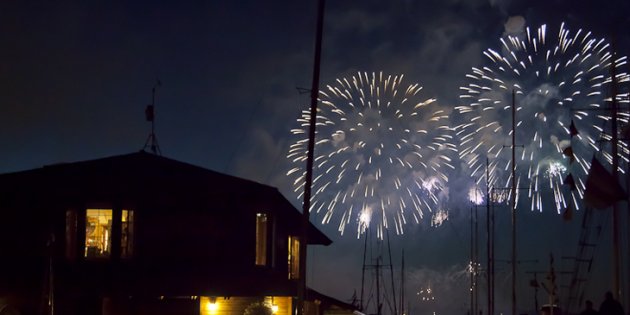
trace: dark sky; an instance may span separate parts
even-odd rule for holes
[[[0,148],[0,172],[7,172],[131,152],[142,149],[151,127],[144,119],[144,107],[151,102],[151,90],[158,78],[163,83],[156,90],[156,133],[164,156],[278,187],[299,209],[299,202],[285,173],[291,167],[285,156],[293,139],[290,132],[310,99],[298,89],[311,87],[316,9],[316,1],[99,1],[26,1],[0,1]],[[487,48],[501,50],[499,38],[505,34],[509,19],[519,16],[533,29],[544,23],[556,29],[563,20],[568,28],[591,30],[597,38],[615,36],[621,55],[629,54],[630,1],[566,1],[434,0],[354,1],[329,1],[326,6],[321,73],[322,86],[363,71],[405,75],[406,82],[419,82],[424,98],[436,98],[440,106],[451,109],[461,103],[459,86],[466,82],[465,74],[487,62],[482,53]],[[469,213],[470,206],[456,188],[464,175],[458,173],[451,179],[449,219],[438,227],[409,224],[404,235],[390,234],[395,271],[399,273],[401,250],[406,250],[407,298],[414,314],[464,314],[468,308]],[[524,211],[519,216],[519,290],[519,314],[532,309],[534,298],[527,271],[547,270],[549,253],[554,253],[557,269],[567,270],[573,266],[560,256],[575,256],[581,213],[577,212],[573,220],[565,223],[553,208],[541,213]],[[332,246],[313,249],[310,253],[309,282],[313,288],[344,301],[360,291],[363,244],[352,232],[340,237],[335,223],[320,225],[321,218],[312,219],[335,241]],[[598,305],[608,287],[609,247],[600,245],[594,266],[603,282],[586,293]],[[509,264],[497,262],[497,312],[509,313]],[[506,209],[497,215],[497,259],[508,259],[510,218]],[[416,293],[427,287],[433,287],[437,302],[424,304]],[[609,237],[605,232],[599,242],[605,244]]]

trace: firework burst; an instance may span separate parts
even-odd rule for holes
[[[424,216],[438,214],[438,218],[432,218],[433,225],[443,221],[446,215],[442,206],[448,191],[445,186],[448,180],[447,170],[452,168],[450,153],[456,152],[447,112],[437,106],[434,98],[423,99],[419,96],[422,88],[419,84],[404,84],[403,75],[385,75],[381,73],[359,73],[349,78],[341,78],[319,92],[320,103],[317,113],[311,208],[311,212],[321,216],[322,223],[339,222],[338,229],[343,234],[349,224],[357,224],[357,237],[374,225],[378,236],[382,239],[384,230],[393,226],[397,234],[403,234],[403,226],[409,222],[420,222]],[[295,167],[288,172],[288,176],[294,178],[294,187],[299,199],[303,198],[304,181],[308,139],[306,138],[310,116],[309,111],[303,111],[299,122],[301,127],[291,131],[299,138],[291,147],[288,156]]]
[[[486,167],[486,157],[490,159],[488,181],[492,187],[509,187],[511,179],[511,164],[512,93],[515,93],[516,107],[517,196],[526,191],[532,210],[542,211],[545,206],[543,196],[550,192],[557,213],[570,206],[579,209],[579,201],[583,197],[586,176],[593,153],[601,150],[603,132],[611,118],[605,109],[609,107],[612,83],[611,68],[615,63],[615,83],[624,84],[628,81],[628,75],[619,71],[626,62],[626,58],[613,55],[610,45],[605,40],[594,38],[591,33],[582,30],[572,33],[562,24],[556,33],[548,32],[545,24],[532,33],[528,27],[523,34],[507,36],[501,39],[502,48],[500,52],[490,49],[483,51],[488,65],[473,69],[467,76],[468,84],[461,87],[460,99],[466,104],[456,108],[462,122],[455,128],[460,141],[460,158],[466,162],[474,178],[485,181]],[[563,184],[569,172],[575,179],[575,190]],[[627,102],[627,94],[619,93],[616,98],[618,102]],[[619,122],[627,123],[627,115],[620,115]],[[625,151],[626,143],[620,143],[621,152]],[[612,161],[610,154],[604,154],[606,160]]]

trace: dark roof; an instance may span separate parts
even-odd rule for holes
[[[50,200],[62,200],[82,195],[107,200],[116,198],[121,202],[139,198],[155,200],[157,204],[168,201],[187,202],[188,207],[181,207],[180,211],[187,209],[193,210],[206,209],[210,206],[249,202],[266,205],[270,211],[274,211],[278,216],[291,222],[300,222],[301,214],[276,188],[245,179],[217,172],[197,166],[141,151],[134,153],[78,162],[56,164],[30,170],[0,175],[0,191],[4,195],[16,196],[22,194],[24,199],[30,199],[34,195],[44,195]],[[309,232],[309,243],[329,245],[332,241],[310,223]],[[291,232],[298,233],[300,224],[290,224]]]

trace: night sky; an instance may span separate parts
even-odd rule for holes
[[[301,111],[308,108],[310,94],[300,92],[311,87],[316,11],[316,1],[156,1],[140,2],[0,1],[0,158],[0,172],[18,171],[61,162],[71,162],[133,152],[143,149],[151,128],[143,116],[146,105],[151,103],[151,90],[160,79],[155,95],[156,133],[163,156],[275,186],[301,210],[301,206],[286,174],[292,165],[286,158]],[[569,30],[583,29],[610,40],[614,37],[620,54],[630,55],[630,1],[562,1],[437,0],[353,1],[327,1],[325,13],[320,85],[334,84],[336,78],[351,77],[358,72],[404,74],[406,83],[420,83],[424,98],[435,98],[440,107],[450,111],[462,103],[460,90],[472,68],[487,65],[484,49],[501,50],[500,36],[545,24],[556,30],[563,21]],[[448,220],[435,228],[426,222],[406,224],[404,235],[389,234],[396,282],[400,275],[401,251],[405,251],[407,298],[412,314],[465,314],[469,307],[467,266],[470,252],[470,203],[457,187],[468,179],[457,160],[449,181]],[[554,254],[556,271],[569,271],[573,264],[562,256],[575,256],[582,212],[577,211],[571,221],[566,221],[553,209],[531,212],[527,208],[518,215],[519,256],[518,313],[534,312],[534,289],[528,285],[534,271],[547,271],[550,253]],[[338,234],[336,221],[325,226],[317,215],[311,219],[334,241],[332,245],[309,250],[309,286],[345,302],[360,294],[363,242],[354,233]],[[497,313],[510,313],[510,217],[508,208],[497,210]],[[610,290],[609,223],[605,223],[594,263],[594,281],[586,295],[598,306],[606,290]],[[422,302],[418,291],[431,287],[436,302]],[[541,304],[547,299],[542,289],[538,296]],[[480,304],[485,312],[485,294],[480,295]],[[481,265],[485,265],[485,250],[481,249]],[[485,223],[484,208],[480,208],[479,217]]]

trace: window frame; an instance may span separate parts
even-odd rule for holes
[[[287,263],[288,279],[293,280],[300,278],[300,269],[299,271],[300,266],[299,262],[300,258],[300,240],[298,236],[289,235],[287,242],[287,250],[288,258]]]
[[[134,256],[135,248],[135,235],[136,231],[135,222],[135,211],[132,209],[121,209],[120,226],[120,240],[119,244],[120,250],[120,259],[129,259]]]
[[[85,260],[89,261],[108,260],[127,260],[131,259],[136,255],[137,219],[137,212],[134,207],[112,207],[110,203],[88,203],[85,205],[78,205],[67,208],[64,213],[65,245],[65,257],[67,261]],[[89,232],[90,221],[94,222],[98,214],[90,213],[90,210],[95,210],[110,211],[104,214],[111,223],[107,228],[107,245],[95,246],[102,249],[90,249],[89,242],[95,238]],[[94,254],[89,251],[103,251],[100,253]]]
[[[254,262],[256,266],[269,266],[269,230],[269,226],[270,218],[268,214],[263,212],[257,212],[255,219],[255,243]]]

